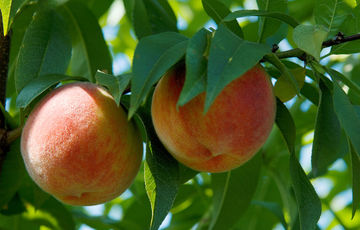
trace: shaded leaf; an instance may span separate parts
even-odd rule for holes
[[[321,26],[315,25],[316,26],[310,25],[298,25],[294,30],[293,35],[293,39],[297,46],[304,51],[309,54],[313,56],[316,60],[320,60],[320,53],[322,48],[322,44],[325,39],[326,39],[327,35],[327,33],[325,29]]]
[[[182,106],[201,93],[205,91],[206,87],[206,73],[207,61],[205,57],[205,53],[207,52],[208,40],[211,34],[208,30],[202,29],[194,35],[189,41],[188,46],[186,52],[186,75],[185,82],[179,97],[177,104],[178,105]]]
[[[54,11],[42,11],[34,16],[32,21],[26,31],[23,40],[22,45],[20,48],[15,70],[15,83],[17,92],[20,92],[28,83],[42,75],[51,74],[64,74],[68,66],[71,54],[71,42],[65,29],[63,19]]]
[[[331,92],[321,79],[319,83],[320,89],[320,101],[316,118],[314,137],[311,162],[312,164],[312,172],[314,176],[318,176],[326,172],[328,167],[337,159],[341,157],[340,146],[341,142],[339,141],[342,136],[340,124],[334,110],[333,97]]]
[[[209,16],[219,25],[226,16],[232,12],[228,9],[228,8],[223,2],[216,0],[202,0],[202,4],[204,9]],[[234,18],[233,20],[225,22],[224,23],[225,26],[239,37],[243,38],[243,33],[238,23]]]
[[[60,11],[67,20],[67,24],[72,37],[73,49],[72,59],[70,65],[71,75],[87,77],[86,78],[95,83],[95,74],[97,70],[105,71],[111,74],[112,70],[112,61],[110,53],[103,36],[102,31],[95,16],[86,6],[79,1],[71,0],[61,6]]]
[[[125,74],[117,76],[115,76],[98,71],[97,72],[95,76],[96,80],[99,84],[104,86],[107,87],[111,94],[114,98],[116,102],[119,106],[121,98],[122,95],[129,85],[132,75],[130,74]]]
[[[44,75],[32,81],[28,84],[22,89],[17,97],[16,102],[17,107],[21,108],[25,108],[26,107],[35,99],[48,89],[62,81],[75,80],[86,80],[85,78],[79,77],[74,77],[65,75],[55,74],[47,74],[49,75]]]
[[[208,66],[207,87],[206,92],[205,107],[204,109],[206,113],[218,94],[232,81],[239,77],[257,64],[262,58],[266,54],[271,52],[271,47],[267,45],[250,42],[240,38],[230,31],[221,23],[213,38],[210,47]]]
[[[228,172],[222,173],[213,173],[212,177],[213,199],[213,217],[212,217],[209,229],[215,230],[217,229],[222,230],[231,229],[231,228],[245,212],[251,204],[251,200],[256,190],[262,165],[261,154],[257,153],[253,158],[243,165],[238,168]]]
[[[352,219],[353,219],[355,215],[357,210],[360,206],[360,162],[359,153],[356,152],[350,141],[349,140],[349,144],[351,156],[352,179],[352,200],[353,198],[352,205]],[[359,111],[360,113],[360,110],[358,110]]]
[[[143,103],[154,84],[176,63],[184,56],[187,46],[188,40],[185,36],[172,32],[164,32],[164,33],[148,36],[142,39],[138,44],[135,51],[133,62],[133,67],[132,71],[133,75],[131,82],[131,106],[129,112],[129,118],[133,115],[139,106]]]
[[[296,131],[295,124],[292,117],[290,113],[284,104],[278,99],[277,100],[277,108],[275,121],[283,136],[285,140],[290,153],[293,154],[295,153],[295,147]]]
[[[314,86],[310,84],[305,82],[303,87],[301,89],[301,94],[303,95],[315,105],[317,106],[319,103],[319,95],[318,90]]]
[[[298,161],[294,153],[290,154],[290,173],[293,187],[298,206],[300,227],[301,230],[312,230],[316,229],[318,220],[319,220],[321,213],[321,202],[315,190]]]
[[[275,215],[278,219],[285,229],[287,229],[287,225],[288,226],[285,220],[285,218],[283,214],[283,212],[281,208],[278,203],[254,200],[252,203],[252,204],[261,206],[267,209]]]
[[[8,152],[7,153],[2,165],[0,176],[0,207],[2,207],[8,203],[13,197],[23,182],[24,177],[26,173],[23,160],[21,156],[20,149],[20,139],[18,139],[12,143]]]
[[[327,31],[329,36],[333,36],[338,32],[341,25],[344,21],[348,15],[349,5],[348,7],[344,0],[317,0],[315,2],[314,15],[316,24],[321,25],[325,27]]]
[[[295,28],[296,27],[300,24],[295,20],[295,19],[288,15],[284,13],[278,12],[269,12],[261,10],[239,10],[233,12],[224,18],[223,21],[230,21],[237,18],[241,17],[256,16],[260,16],[264,17],[273,18],[281,21]]]

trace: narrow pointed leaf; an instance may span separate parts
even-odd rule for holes
[[[278,99],[277,100],[277,106],[276,117],[275,121],[282,134],[284,138],[290,153],[292,154],[295,153],[295,148],[296,130],[294,121],[290,113],[284,104]]]
[[[213,217],[211,221],[209,229],[214,230],[224,230],[231,229],[238,220],[245,212],[251,204],[251,200],[256,190],[260,174],[262,161],[261,160],[261,156],[258,152],[253,158],[243,165],[236,169],[225,173],[213,173],[211,179],[212,177],[213,199]]]
[[[232,81],[239,77],[257,64],[265,54],[271,52],[271,47],[267,45],[250,42],[242,39],[237,36],[229,30],[222,24],[221,24],[216,32],[211,44],[208,64],[207,89],[206,88],[205,112],[208,110],[218,94]]]
[[[312,162],[312,172],[314,176],[318,176],[326,172],[328,167],[339,157],[340,151],[340,140],[342,136],[340,124],[338,119],[334,110],[333,97],[331,92],[321,79],[319,85],[321,90],[320,97],[320,103],[318,109],[316,120],[311,162]]]
[[[67,23],[71,33],[73,45],[73,54],[70,65],[71,75],[81,76],[85,77],[95,83],[95,74],[97,70],[105,71],[111,74],[112,70],[112,61],[110,53],[103,36],[103,34],[97,19],[89,9],[85,5],[78,1],[67,1],[60,9],[61,12],[67,20]]]
[[[227,8],[225,4],[218,0],[202,0],[203,7],[207,14],[219,25],[226,16],[232,12]],[[243,38],[243,33],[238,23],[234,18],[233,20],[225,22],[224,23],[225,26],[234,33],[240,37]]]
[[[184,36],[174,32],[164,32],[164,33],[148,36],[142,39],[137,46],[135,51],[132,70],[133,76],[131,82],[131,106],[129,112],[129,118],[133,115],[139,106],[143,103],[154,84],[176,63],[184,56],[187,47],[188,39]]]
[[[31,81],[42,75],[51,74],[64,74],[68,66],[71,54],[71,42],[66,30],[64,27],[64,22],[60,16],[54,11],[42,11],[34,16],[32,21],[26,31],[23,40],[19,53],[15,69],[15,85],[18,92]]]
[[[3,27],[3,33],[0,37],[5,36],[7,35],[9,24],[11,9],[12,4],[12,0],[0,0],[0,6],[2,18],[2,25],[0,25],[1,26]]]
[[[353,219],[356,213],[357,209],[359,209],[360,205],[360,160],[359,153],[356,152],[350,141],[349,141],[351,157],[352,178],[352,194],[353,198],[352,207],[352,219]],[[360,109],[358,109],[358,110],[360,114]]]
[[[201,93],[205,91],[206,87],[206,73],[207,61],[204,55],[207,49],[208,43],[208,38],[210,37],[210,33],[207,29],[202,29],[194,35],[189,41],[188,46],[186,52],[186,75],[185,82],[178,101],[178,105],[182,106]]]

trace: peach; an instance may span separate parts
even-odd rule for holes
[[[257,65],[244,74],[227,85],[217,97],[206,114],[204,114],[204,107],[205,93],[200,94],[184,106],[176,107],[177,102],[184,83],[185,69],[174,69],[161,78],[154,92],[152,102],[152,118],[157,135],[166,148],[178,161],[195,170],[210,172],[224,172],[239,167],[255,155],[267,139],[273,126],[276,110],[276,102],[270,80],[266,72],[261,66]]]
[[[21,138],[21,151],[27,171],[33,180],[45,191],[51,194],[60,201],[72,205],[93,205],[106,202],[117,197],[130,186],[138,171],[142,160],[143,149],[141,136],[134,123],[128,121],[126,112],[121,108],[117,106],[111,95],[104,89],[92,83],[72,83],[60,87],[49,93],[32,111],[24,127]]]

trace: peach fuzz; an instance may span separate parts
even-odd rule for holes
[[[177,108],[176,106],[185,78],[185,69],[173,69],[160,79],[153,94],[152,105],[152,118],[157,135],[166,148],[178,161],[191,168],[199,171],[214,172],[222,172],[231,170],[243,164],[256,154],[267,139],[273,126],[276,112],[276,102],[270,80],[262,66],[257,65],[247,72],[227,85],[217,97],[208,111],[204,116],[204,110],[205,92],[199,95],[183,106]]]
[[[123,109],[117,106],[111,95],[104,89],[92,83],[72,83],[60,87],[49,93],[32,111],[23,129],[21,140],[21,151],[27,171],[33,180],[45,191],[51,194],[60,201],[72,205],[93,205],[106,202],[117,197],[130,186],[138,171],[141,163],[143,148],[140,134],[135,125],[127,120],[127,115]]]

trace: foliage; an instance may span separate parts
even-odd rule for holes
[[[195,229],[249,229],[302,229],[360,229],[360,57],[360,2],[353,0],[162,0],[0,0],[1,20],[4,31],[0,39],[7,35],[11,38],[6,90],[6,111],[2,109],[9,134],[23,125],[26,118],[36,103],[53,88],[71,81],[91,81],[106,87],[119,105],[125,107],[141,129],[146,151],[142,168],[131,187],[121,197],[97,207],[102,215],[92,215],[89,208],[64,205],[39,189],[26,173],[20,154],[19,138],[6,146],[7,153],[0,160],[0,229],[78,229],[85,225],[98,229],[163,229],[172,230]],[[186,80],[177,105],[182,106],[201,93],[206,93],[205,113],[225,86],[260,62],[264,66],[274,84],[277,101],[276,124],[267,142],[255,157],[242,166],[229,172],[214,174],[196,172],[177,162],[167,151],[157,137],[151,122],[150,103],[154,86],[165,73],[176,66],[186,65]],[[338,199],[345,199],[345,204],[338,206]]]

